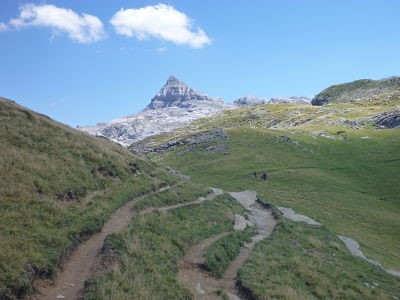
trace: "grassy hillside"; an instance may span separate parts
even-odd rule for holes
[[[200,145],[187,152],[179,148],[157,159],[174,167],[196,180],[205,184],[230,190],[256,189],[262,197],[275,204],[294,208],[328,226],[336,232],[353,237],[360,241],[366,253],[390,266],[400,269],[400,241],[398,237],[400,226],[399,174],[400,164],[399,150],[400,142],[399,130],[378,131],[366,130],[355,130],[339,133],[326,130],[324,136],[317,133],[305,131],[288,132],[284,131],[249,128],[228,128],[229,139],[224,144],[227,151],[223,153],[211,153],[204,150],[211,145]],[[271,177],[268,181],[254,180],[250,174],[255,170],[260,173],[267,168]]]
[[[239,271],[238,280],[243,289],[251,295],[250,299],[374,299],[396,299],[400,294],[399,280],[382,272],[382,270],[352,256],[340,241],[338,237],[324,227],[317,227],[303,223],[296,223],[282,218],[270,238],[261,242],[256,246],[252,255]]]
[[[139,158],[120,146],[113,143],[86,135],[29,110],[23,108],[11,101],[0,98],[0,269],[0,298],[18,298],[25,293],[34,290],[34,280],[38,278],[47,278],[53,276],[61,259],[80,242],[99,229],[112,212],[128,200],[145,192],[157,189],[160,185],[171,184],[176,180],[144,160]]]
[[[279,206],[292,207],[298,212],[309,216],[323,224],[331,237],[335,233],[352,237],[360,243],[362,251],[370,258],[380,261],[386,267],[400,271],[400,241],[398,233],[400,229],[400,188],[398,184],[400,177],[400,131],[396,129],[379,129],[372,123],[361,126],[347,125],[348,121],[335,123],[344,114],[348,120],[369,120],[371,116],[399,105],[399,97],[393,94],[386,94],[351,103],[336,104],[325,107],[310,107],[290,105],[261,106],[229,111],[216,116],[195,122],[190,127],[148,139],[145,144],[159,151],[147,155],[157,162],[169,165],[189,176],[197,182],[231,191],[255,189],[263,200]],[[223,127],[228,139],[211,139],[207,142],[195,143],[194,137],[216,127]],[[349,273],[356,278],[362,275],[350,269],[359,270],[354,261],[344,265],[340,272]],[[377,269],[383,282],[392,282],[386,286],[398,287],[399,281]],[[259,178],[255,180],[251,174],[254,170],[260,174],[266,168],[271,177],[266,182]],[[272,297],[265,289],[257,294],[262,299]],[[267,260],[266,253],[258,252],[256,256],[261,261]],[[315,289],[326,289],[321,285],[316,284],[311,295],[316,296]],[[374,294],[366,292],[364,297],[373,298]],[[254,285],[261,283],[253,275]],[[280,283],[276,280],[274,288],[278,288]],[[400,296],[397,288],[392,294]],[[275,119],[276,125],[268,126]],[[306,298],[307,293],[298,293]],[[306,122],[300,122],[305,119],[311,119]]]
[[[400,91],[400,77],[391,77],[391,78],[380,80],[376,80],[364,79],[342,84],[334,85],[324,90],[315,96],[312,100],[312,105],[323,105],[329,103],[334,103],[347,102],[353,100],[371,96],[396,91]]]
[[[261,105],[232,110],[228,110],[214,116],[195,121],[183,128],[177,129],[171,132],[147,138],[132,145],[129,148],[135,152],[145,153],[157,150],[154,152],[162,152],[172,145],[183,144],[176,141],[180,141],[191,140],[193,136],[197,136],[202,131],[206,131],[212,128],[242,128],[286,129],[292,131],[297,128],[301,130],[307,130],[315,134],[324,129],[341,131],[349,129],[374,129],[391,127],[387,123],[381,121],[382,117],[388,114],[392,115],[392,120],[400,119],[400,91],[396,92],[384,93],[367,97],[360,99],[354,99],[346,103],[339,103],[327,105],[322,107],[316,106],[289,104]]]

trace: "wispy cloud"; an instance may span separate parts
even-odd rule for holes
[[[2,22],[0,22],[0,31],[6,31],[8,28],[7,24],[6,24]]]
[[[166,51],[166,47],[160,47],[155,50],[159,53],[164,53]]]
[[[103,25],[100,19],[93,15],[85,14],[80,15],[70,9],[62,8],[52,5],[45,5],[25,4],[20,7],[20,13],[18,18],[11,19],[8,26],[3,23],[7,27],[12,27],[18,29],[29,27],[48,27],[54,30],[55,35],[62,32],[67,33],[71,39],[80,43],[90,43],[105,39],[105,33]]]
[[[211,44],[211,40],[201,28],[193,29],[193,21],[185,14],[177,10],[173,7],[165,4],[158,4],[154,6],[148,6],[136,9],[122,9],[115,14],[110,21],[117,33],[129,37],[134,36],[140,40],[151,38],[156,38],[172,42],[179,45],[188,45],[194,48],[202,48],[204,45]]]

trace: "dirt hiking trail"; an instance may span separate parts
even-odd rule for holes
[[[66,263],[62,266],[62,270],[57,273],[54,283],[50,284],[45,284],[39,288],[39,293],[31,296],[30,299],[41,300],[68,299],[79,299],[85,280],[96,270],[97,256],[103,245],[104,240],[108,235],[122,231],[129,223],[135,214],[133,206],[146,196],[146,194],[128,202],[117,210],[105,224],[100,232],[94,235],[88,240],[80,245],[72,254]]]
[[[96,274],[100,268],[98,256],[103,246],[104,240],[110,234],[121,232],[130,222],[136,213],[133,208],[135,205],[150,193],[136,198],[128,202],[117,210],[105,224],[100,232],[94,235],[88,240],[80,245],[72,254],[62,268],[57,274],[54,282],[50,283],[46,282],[39,283],[38,293],[28,296],[27,299],[40,300],[49,300],[60,299],[73,300],[81,298],[85,281],[90,277]],[[182,203],[166,207],[158,208],[151,207],[139,213],[143,214],[158,210],[163,211],[193,204],[199,204],[205,201],[211,200],[220,193],[219,189],[214,191],[205,197],[200,197],[196,200],[189,202]]]
[[[252,237],[251,242],[242,247],[239,254],[235,260],[233,260],[229,267],[220,280],[213,278],[210,274],[203,270],[202,266],[204,263],[204,253],[209,246],[215,241],[230,233],[231,232],[224,232],[204,240],[199,244],[189,249],[189,250],[181,260],[179,264],[178,280],[187,288],[191,291],[195,299],[222,299],[217,294],[218,290],[224,292],[230,300],[235,300],[240,299],[240,293],[236,286],[236,277],[239,269],[250,255],[256,243],[268,237],[273,230],[276,224],[276,220],[270,212],[260,204],[256,202],[256,193],[252,190],[239,193],[230,193],[232,196],[250,211],[249,220],[257,229],[258,233]]]

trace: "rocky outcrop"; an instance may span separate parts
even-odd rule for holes
[[[378,114],[371,117],[374,121],[377,126],[385,128],[399,128],[400,126],[400,108],[398,108]]]
[[[239,107],[245,107],[249,106],[260,105],[265,104],[268,100],[260,98],[253,96],[244,96],[235,100],[234,103],[236,105]]]
[[[213,129],[201,132],[182,138],[172,139],[164,143],[160,144],[153,145],[151,141],[147,140],[140,141],[132,144],[129,147],[130,150],[138,154],[144,154],[152,152],[159,153],[163,153],[174,149],[178,147],[183,145],[190,146],[199,144],[203,144],[226,140],[228,137],[227,133],[221,128],[211,128]],[[212,144],[206,151],[211,152],[215,152]],[[217,149],[219,146],[214,145]]]
[[[310,104],[311,99],[304,97],[288,97],[290,98],[282,97],[273,97],[269,99],[264,99],[253,96],[243,96],[245,97],[241,97],[234,101],[234,104],[238,106],[239,107],[243,107],[259,105],[266,104]]]
[[[283,97],[272,97],[265,103],[268,104],[302,104],[309,105],[311,101],[312,100],[306,97],[291,97],[287,98]]]

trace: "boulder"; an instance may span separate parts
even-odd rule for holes
[[[244,217],[239,214],[235,214],[234,217],[234,230],[237,231],[242,231],[246,228],[247,224],[245,217]]]

